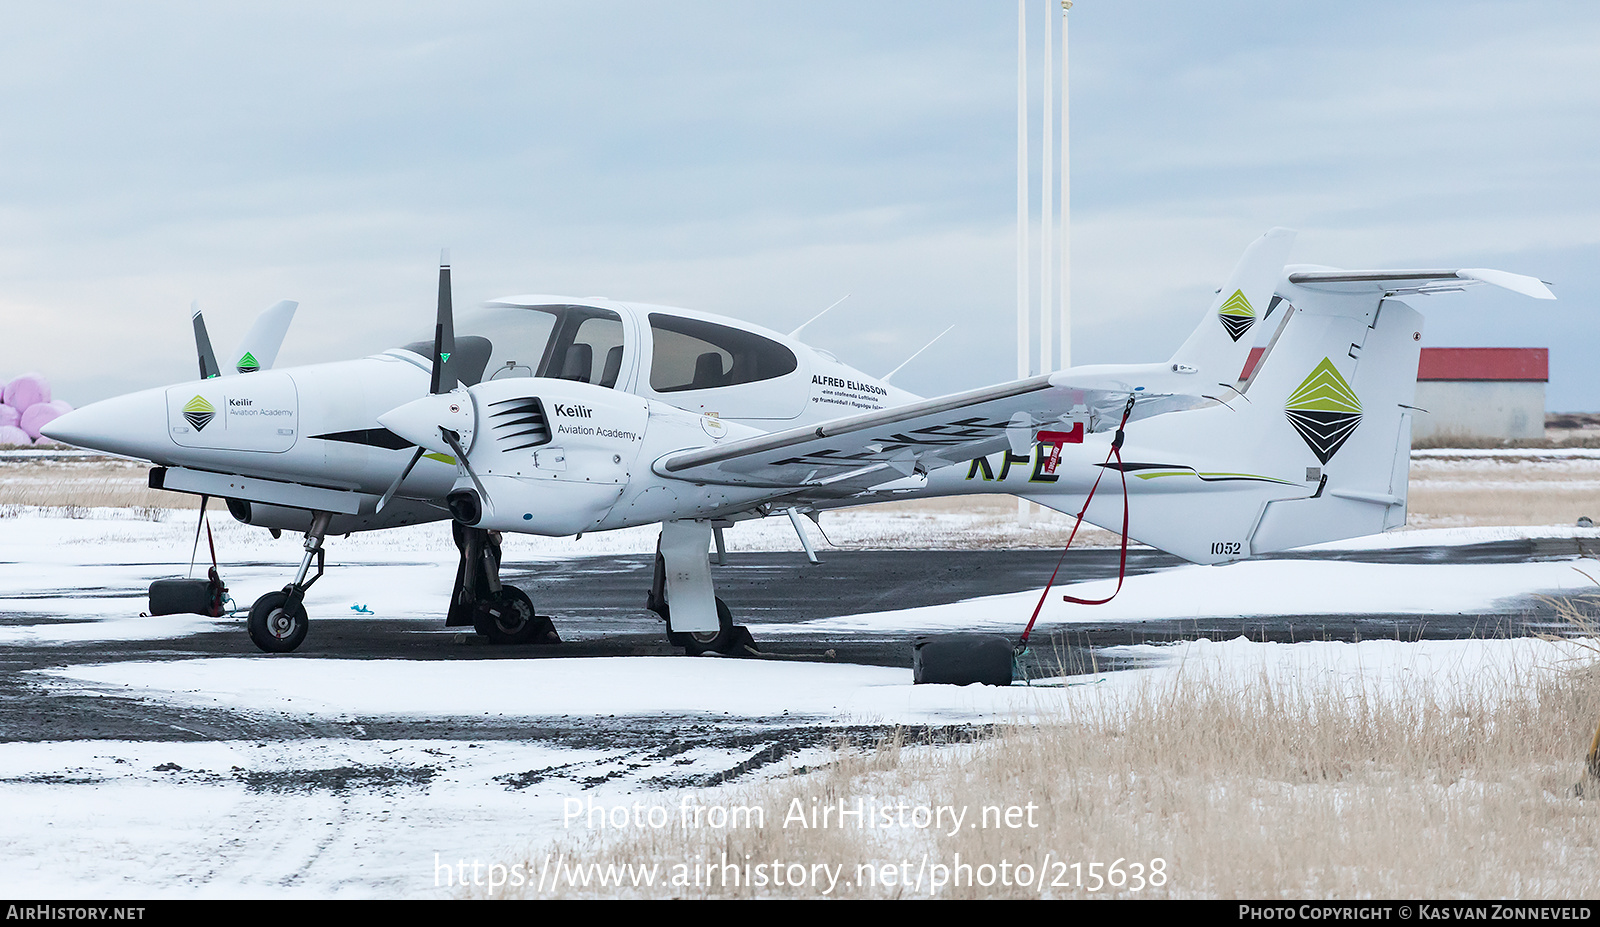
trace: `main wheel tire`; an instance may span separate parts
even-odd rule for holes
[[[541,621],[535,614],[533,604],[527,595],[515,587],[502,585],[501,591],[478,604],[474,613],[474,627],[477,632],[487,637],[493,644],[526,644],[539,642],[550,629],[548,620]]]
[[[297,650],[307,635],[309,622],[303,604],[299,602],[290,605],[288,592],[276,591],[262,596],[252,605],[247,624],[251,640],[260,650],[270,653],[285,653]]]
[[[735,645],[735,630],[730,609],[718,596],[715,600],[719,627],[716,632],[676,632],[672,628],[669,606],[663,605],[660,613],[666,622],[669,642],[674,646],[683,647],[687,655],[695,656],[710,652],[729,653]]]

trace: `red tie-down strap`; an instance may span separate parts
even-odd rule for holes
[[[1120,590],[1125,578],[1129,520],[1129,506],[1127,494],[1126,473],[1122,466],[1120,451],[1125,435],[1124,431],[1136,397],[1130,396],[1106,457],[1079,513],[1062,554],[1020,638],[1017,649],[1019,653],[1026,649],[1032,631],[1067,553],[1082,523],[1088,508],[1109,464],[1114,458],[1122,482],[1124,509],[1121,536],[1121,549],[1117,587],[1110,596],[1100,600],[1086,600],[1064,595],[1064,601],[1077,604],[1092,605],[1105,604],[1115,597]],[[1045,472],[1053,472],[1063,443],[1083,443],[1084,425],[1079,421],[1071,432],[1038,432],[1038,439],[1041,444],[1050,444],[1052,448],[1050,460],[1046,463]]]

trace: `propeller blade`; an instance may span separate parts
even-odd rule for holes
[[[453,431],[441,428],[441,434],[454,453],[458,462],[465,470],[477,489],[482,500],[487,504],[488,500],[487,491],[472,468],[460,443],[458,435]]]
[[[381,513],[386,506],[393,498],[403,482],[425,453],[426,449],[418,446],[409,462],[394,482],[390,485],[377,504],[375,511]]]
[[[451,392],[457,385],[457,379],[449,362],[454,350],[453,313],[448,248],[441,252],[435,336],[431,361],[430,396]],[[379,500],[375,512],[381,512],[393,498],[404,481],[430,447],[419,440],[418,446],[407,465]],[[410,403],[379,418],[380,423],[399,412],[401,418],[414,428],[422,423],[415,419],[420,411],[411,407],[419,405],[424,421],[433,409],[433,403]],[[438,430],[445,438],[449,446],[483,494],[483,487],[467,464],[456,433],[438,425]],[[394,432],[404,437],[412,429],[402,426],[402,430]],[[407,438],[415,441],[420,434]]]
[[[191,303],[193,326],[201,378],[207,379],[219,376],[220,371],[197,299]]]
[[[438,303],[430,389],[430,393],[437,394],[453,390],[458,382],[450,359],[454,352],[453,309],[452,302],[449,257],[447,249],[442,252],[439,276]]]

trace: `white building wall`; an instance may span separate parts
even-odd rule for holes
[[[1500,439],[1544,438],[1545,382],[1532,381],[1418,381],[1414,405],[1423,410],[1413,414],[1412,441],[1453,437]]]

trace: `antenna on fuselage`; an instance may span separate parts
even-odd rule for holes
[[[802,330],[817,320],[847,299],[851,295],[847,293],[823,310],[812,317],[790,332],[788,336],[792,338],[796,338]]]
[[[956,326],[952,324],[905,360],[901,364],[879,379],[881,383],[887,383],[893,375],[897,373],[922,353],[924,352]]]

